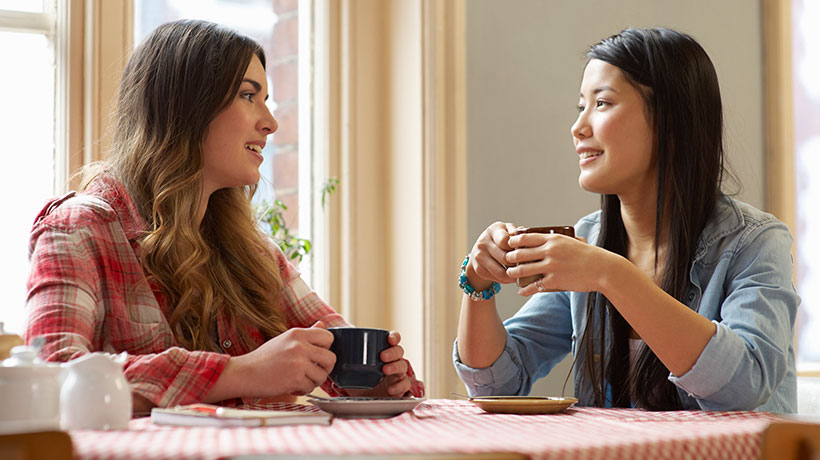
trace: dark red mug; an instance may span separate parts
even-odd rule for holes
[[[571,226],[549,226],[547,227],[521,227],[512,232],[511,236],[527,233],[560,234],[565,235],[575,238],[574,228]],[[544,275],[539,274],[518,278],[516,281],[517,286],[524,287],[542,278]],[[551,292],[555,290],[547,290],[543,292]]]

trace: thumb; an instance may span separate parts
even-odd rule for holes
[[[328,329],[322,320],[319,320],[311,326],[311,328],[315,328]]]

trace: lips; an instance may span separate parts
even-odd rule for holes
[[[599,156],[603,154],[603,151],[586,151],[579,153],[580,159],[586,159],[595,157]]]
[[[263,146],[256,144],[251,143],[247,143],[246,145],[245,143],[245,148],[253,151],[261,155],[262,150]]]

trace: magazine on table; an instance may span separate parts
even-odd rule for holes
[[[151,421],[156,424],[165,425],[198,426],[247,427],[305,424],[329,425],[332,415],[325,412],[313,412],[273,410],[238,409],[206,404],[192,404],[169,408],[152,408],[151,413]]]

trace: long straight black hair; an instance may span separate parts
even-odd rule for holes
[[[641,93],[656,135],[657,173],[655,237],[655,266],[662,271],[661,288],[684,304],[690,280],[689,273],[700,234],[713,213],[724,175],[723,118],[719,84],[713,64],[702,47],[690,35],[667,29],[635,29],[629,28],[590,47],[586,57],[603,61],[620,69],[626,79]],[[641,348],[635,363],[629,364],[629,324],[600,292],[592,292],[587,297],[588,324],[600,324],[598,338],[584,330],[581,343],[584,357],[582,378],[591,380],[597,406],[606,405],[608,384],[611,391],[611,404],[616,407],[634,406],[652,410],[670,410],[682,408],[676,387],[668,380],[669,371],[647,345]],[[619,197],[615,195],[602,195],[601,229],[597,245],[623,256],[627,256],[627,234],[622,220]],[[668,250],[661,261],[657,254],[662,232],[667,232]]]

